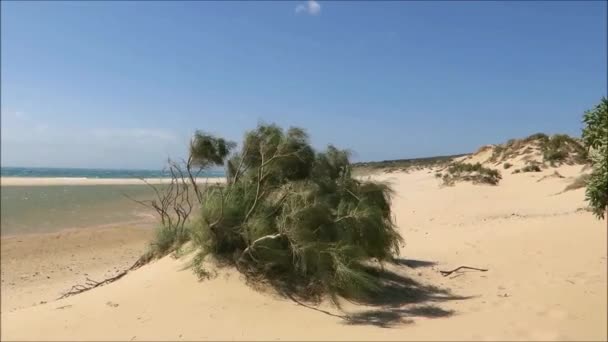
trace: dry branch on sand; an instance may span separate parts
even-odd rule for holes
[[[89,278],[86,278],[85,284],[78,284],[71,287],[68,291],[61,295],[58,299],[62,299],[68,297],[88,291],[98,287],[106,285],[116,281],[120,279],[125,276],[129,272],[139,268],[144,265],[149,261],[149,255],[143,255],[130,267],[113,276],[98,282]]]
[[[444,276],[449,276],[449,275],[462,269],[467,269],[479,271],[484,272],[488,271],[488,269],[482,269],[473,267],[465,266],[461,266],[449,271],[440,271],[440,273]]]

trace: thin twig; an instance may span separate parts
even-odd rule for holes
[[[447,276],[461,269],[469,269],[484,272],[488,271],[488,269],[482,269],[473,267],[465,266],[461,266],[449,271],[441,271],[440,269],[440,272],[443,276]]]

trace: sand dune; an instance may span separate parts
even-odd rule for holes
[[[573,165],[531,173],[512,174],[504,171],[500,186],[490,186],[459,183],[452,187],[441,187],[432,170],[375,175],[374,178],[391,182],[397,194],[393,204],[396,221],[406,241],[399,264],[387,268],[395,291],[382,302],[363,306],[345,302],[341,311],[327,303],[309,308],[268,291],[255,290],[233,269],[219,269],[213,278],[200,282],[186,267],[187,259],[164,258],[129,274],[118,282],[69,298],[11,312],[2,312],[2,340],[233,340],[440,340],[607,340],[607,273],[607,222],[595,219],[586,209],[583,189],[559,193],[582,172],[583,165]],[[488,272],[466,271],[443,277],[438,271],[451,269],[461,265],[487,268]],[[539,179],[556,171],[565,176]]]

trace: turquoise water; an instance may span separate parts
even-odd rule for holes
[[[97,169],[75,168],[36,168],[14,167],[0,167],[2,177],[57,177],[62,178],[66,177],[83,178],[148,178],[171,177],[168,173],[161,170],[144,170],[122,169]],[[223,177],[225,171],[213,170],[200,173],[200,177]]]

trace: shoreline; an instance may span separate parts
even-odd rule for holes
[[[4,236],[0,237],[1,251],[0,259],[2,280],[1,289],[2,304],[0,310],[2,314],[54,301],[73,285],[84,283],[87,278],[96,279],[103,279],[113,275],[130,266],[145,250],[154,233],[152,227],[138,227],[121,225],[107,226],[100,225],[79,229],[65,229],[57,232]]]
[[[95,178],[73,177],[0,177],[0,186],[47,186],[56,185],[60,186],[73,185],[145,185],[147,183],[155,185],[170,183],[171,178],[146,178],[142,179],[138,178]],[[200,184],[203,183],[222,184],[226,181],[224,177],[207,177],[203,178],[197,178],[196,182]]]

